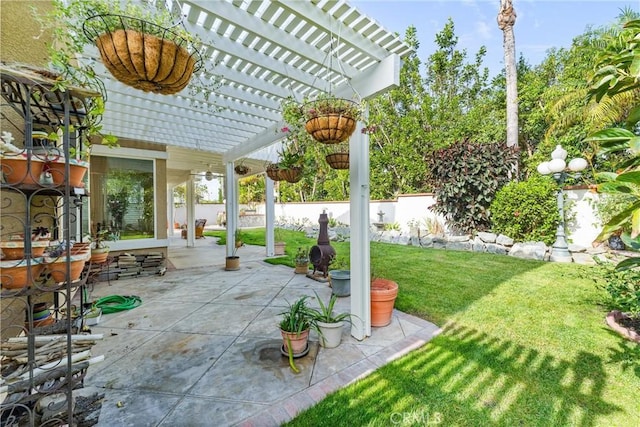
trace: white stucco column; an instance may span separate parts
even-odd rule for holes
[[[361,340],[371,335],[370,304],[370,270],[369,205],[370,200],[369,187],[369,136],[358,131],[365,125],[359,121],[356,127],[356,131],[349,140],[350,164],[350,227],[351,231],[350,246],[351,302],[352,325],[351,333],[354,338]]]
[[[174,207],[173,192],[174,186],[167,186],[167,212],[168,234],[169,238],[174,236],[174,218],[175,212]]]
[[[186,185],[186,212],[187,234],[187,247],[195,247],[195,180],[191,176]]]
[[[235,230],[237,229],[239,217],[237,182],[234,171],[234,162],[226,162],[225,187],[225,193],[226,227],[227,232],[226,247],[227,256],[233,256],[235,248]]]
[[[274,235],[275,211],[274,181],[265,175],[265,228],[266,232],[265,236],[266,240],[265,244],[266,246],[266,256],[270,257],[274,256],[275,252],[274,244],[275,240]]]

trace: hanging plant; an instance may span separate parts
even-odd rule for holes
[[[271,163],[267,165],[266,169],[266,173],[268,177],[274,181],[279,181],[284,179],[280,177],[279,172],[280,169],[278,164],[276,163]]]
[[[43,30],[53,30],[55,43],[49,46],[51,67],[62,75],[60,86],[71,84],[82,87],[103,87],[89,61],[76,61],[76,56],[83,54],[86,44],[96,44],[104,65],[115,78],[123,83],[140,90],[163,94],[175,94],[191,83],[191,76],[202,67],[203,61],[199,53],[202,42],[186,30],[181,19],[166,8],[164,2],[154,1],[143,1],[138,5],[128,0],[123,7],[120,2],[104,0],[74,0],[70,2],[54,0],[54,6],[48,14],[42,16],[34,7],[34,16],[40,23]],[[219,85],[219,77],[206,82],[199,80],[190,86],[192,96],[200,92],[206,100]]]
[[[239,164],[234,167],[234,170],[237,174],[242,176],[247,174],[250,172],[250,168],[244,164],[242,160]]]
[[[306,120],[305,125],[305,129],[316,141],[327,144],[336,144],[346,141],[353,133],[356,127],[356,123],[361,117],[360,104],[353,101],[341,98],[337,98],[327,94],[323,94],[315,99],[304,104],[303,109],[303,113]]]
[[[347,144],[338,144],[330,153],[326,154],[325,158],[330,167],[337,170],[349,170],[349,152]]]

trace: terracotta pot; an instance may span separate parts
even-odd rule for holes
[[[66,281],[66,260],[60,259],[55,262],[46,266],[51,275],[54,282],[58,283]],[[84,259],[80,260],[74,260],[70,261],[70,280],[71,282],[75,281],[79,279],[83,270],[85,264],[85,260]]]
[[[84,187],[83,179],[88,169],[88,163],[83,161],[70,160],[70,169],[69,186],[79,188]],[[54,162],[50,164],[50,168],[52,175],[54,185],[63,185],[65,176],[65,163],[64,162]]]
[[[174,94],[179,92],[187,86],[193,73],[197,58],[186,49],[172,41],[136,31],[120,29],[112,32],[101,34],[95,41],[105,66],[116,79],[129,86],[148,92],[164,94]]]
[[[1,173],[4,174],[6,183],[12,185],[24,184],[25,185],[35,185],[39,183],[39,179],[43,168],[44,163],[33,158],[29,161],[28,161],[25,153],[14,157],[4,157],[0,158],[0,163]]]
[[[70,251],[71,255],[80,255],[89,253],[91,250],[91,243],[89,242],[75,242],[72,247]]]
[[[380,327],[385,326],[391,323],[394,303],[398,293],[398,286],[396,282],[387,279],[377,278],[371,282],[371,288],[370,292],[371,300],[371,326]]]
[[[331,168],[339,170],[344,170],[349,169],[349,153],[340,152],[338,153],[332,153],[325,156],[327,162]]]
[[[92,249],[91,252],[91,256],[90,260],[92,264],[101,264],[106,262],[109,254],[109,249],[107,248],[101,248],[99,249]]]
[[[305,129],[316,141],[327,144],[334,144],[343,142],[347,140],[355,130],[356,124],[355,120],[351,117],[337,113],[331,113],[312,118],[306,122]]]
[[[240,257],[238,256],[230,256],[225,258],[225,270],[230,271],[236,271],[240,269]]]
[[[309,329],[301,332],[300,334],[292,333],[281,330],[281,334],[283,339],[284,348],[285,352],[289,351],[288,341],[289,343],[290,341],[293,355],[301,354],[306,350],[308,343]]]
[[[0,242],[0,246],[5,260],[19,260],[25,258],[24,249],[25,242],[22,240],[11,240]],[[31,241],[31,257],[42,257],[45,249],[49,246],[49,240]]]
[[[29,269],[24,261],[11,265],[10,262],[4,262],[4,265],[10,264],[6,267],[4,266],[0,267],[0,280],[2,288],[7,289],[20,289],[31,285],[35,279],[39,277],[44,267],[41,263],[32,263]],[[30,270],[31,275],[29,278],[29,271]]]
[[[274,255],[276,256],[280,256],[285,255],[285,252],[286,242],[275,242],[274,245]]]

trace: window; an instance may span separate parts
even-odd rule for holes
[[[108,227],[116,240],[127,240],[155,238],[154,221],[155,214],[154,209],[155,204],[154,195],[154,160],[129,158],[98,156],[92,155],[91,160],[91,206],[92,232],[96,231],[97,227]]]

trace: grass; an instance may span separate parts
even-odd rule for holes
[[[609,330],[603,322],[606,310],[598,304],[604,295],[593,283],[594,269],[586,266],[530,261],[497,255],[427,249],[378,243],[371,243],[372,265],[377,275],[397,281],[401,290],[395,308],[429,320],[443,327],[443,332],[425,346],[379,369],[367,377],[332,394],[291,421],[288,426],[370,426],[439,424],[450,426],[550,426],[619,426],[636,425],[640,415],[640,346],[624,340]],[[293,254],[305,236],[295,232],[296,241],[286,244]],[[348,243],[334,244],[339,255],[348,250]]]

